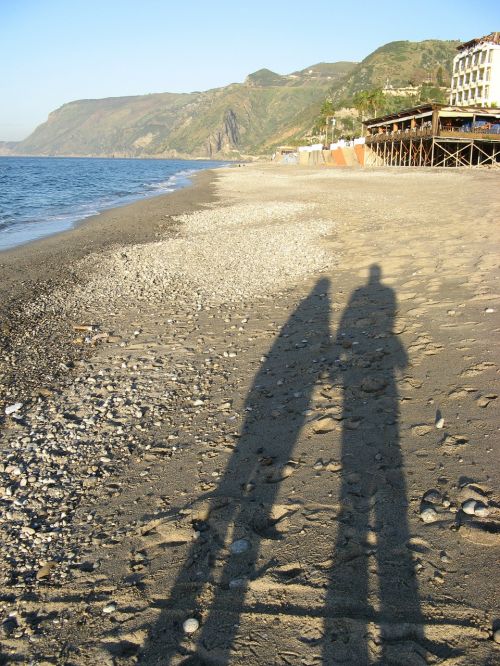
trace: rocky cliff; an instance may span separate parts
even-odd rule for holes
[[[421,82],[439,75],[448,81],[451,62],[458,42],[428,40],[423,42],[393,42],[378,49],[358,64],[350,62],[320,63],[284,76],[263,68],[249,75],[244,82],[206,91],[180,94],[166,93],[69,102],[57,110],[25,140],[16,144],[3,144],[3,154],[110,156],[243,158],[247,156],[271,153],[277,145],[300,140],[315,123],[325,97],[329,96],[336,103],[347,99],[361,89],[382,86],[388,82],[393,85]]]

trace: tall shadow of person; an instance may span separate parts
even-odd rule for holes
[[[244,405],[246,417],[238,444],[231,456],[217,489],[212,495],[205,520],[196,525],[201,534],[190,551],[167,600],[161,605],[164,609],[139,660],[141,664],[228,664],[245,598],[248,582],[259,576],[259,545],[263,539],[275,539],[279,548],[281,514],[273,512],[281,481],[293,470],[289,462],[306,417],[305,412],[309,406],[312,391],[320,373],[329,367],[325,353],[331,348],[330,327],[329,280],[321,279],[288,319],[259,369]],[[183,634],[183,621],[189,617],[201,619],[201,625],[190,643]]]
[[[371,265],[368,283],[353,292],[339,325],[335,342],[342,350],[331,380],[341,385],[343,394],[343,426],[341,448],[342,476],[340,496],[341,511],[326,602],[323,664],[411,664],[422,643],[422,622],[415,569],[408,547],[407,496],[399,438],[399,407],[396,373],[407,365],[407,355],[394,330],[396,303],[394,291],[380,282],[381,272],[378,265]]]

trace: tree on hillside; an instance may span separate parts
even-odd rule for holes
[[[445,84],[444,74],[443,67],[439,66],[436,73],[436,79],[437,85],[442,88]]]
[[[322,103],[319,114],[313,127],[310,132],[313,136],[324,137],[327,141],[328,134],[329,122],[335,113],[335,108],[330,97],[327,97]]]
[[[385,101],[385,96],[381,88],[374,89],[359,91],[353,96],[353,106],[359,111],[362,121],[366,117],[376,117],[383,109]]]

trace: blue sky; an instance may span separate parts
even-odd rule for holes
[[[360,60],[380,46],[393,40],[456,39],[466,40],[500,29],[500,4],[498,0],[451,1],[419,0],[408,5],[380,0],[376,2],[320,0],[162,0],[0,0],[0,140],[17,140],[25,137],[56,108],[75,99],[163,92],[184,92],[207,89],[242,80],[249,73],[265,66],[284,74],[321,61]]]

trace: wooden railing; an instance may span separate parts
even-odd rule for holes
[[[436,137],[451,138],[483,138],[495,140],[500,140],[500,126],[496,125],[492,127],[482,125],[471,127],[464,126],[458,127],[440,127],[435,135]],[[431,127],[416,127],[369,135],[365,137],[366,143],[375,143],[396,140],[429,137],[433,135]]]
[[[398,139],[412,138],[416,138],[432,136],[432,127],[417,128],[410,128],[403,130],[398,130],[370,135],[366,137],[366,142],[371,143],[380,142]]]

